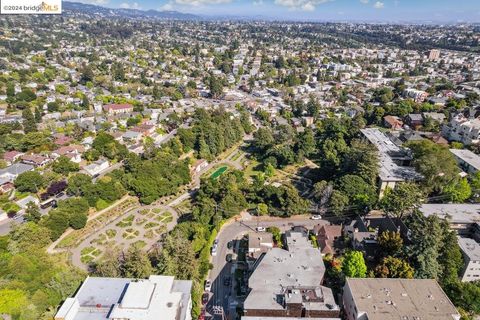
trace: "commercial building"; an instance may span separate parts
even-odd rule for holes
[[[469,238],[459,237],[458,239],[458,243],[463,254],[465,264],[462,277],[462,281],[466,282],[469,281],[475,281],[480,280],[480,244],[473,239]]]
[[[286,237],[286,250],[278,248],[273,248],[265,254],[249,279],[250,292],[244,303],[244,314],[247,318],[252,317],[258,317],[262,319],[275,319],[284,317],[291,318],[312,318],[325,319],[338,318],[340,310],[334,299],[332,290],[321,285],[324,277],[325,268],[320,251],[312,246],[305,232],[287,232]]]
[[[431,279],[405,279],[371,278],[359,279],[347,278],[343,294],[344,314],[346,320],[441,320],[460,320],[460,315],[452,303],[435,280]]]
[[[127,278],[116,278],[88,277],[82,285],[74,297],[66,299],[55,316],[55,320],[99,320],[103,319],[118,320],[191,320],[191,296],[192,281],[174,280],[174,277],[153,275],[148,279],[139,280]]]

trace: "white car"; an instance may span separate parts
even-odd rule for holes
[[[320,215],[312,215],[311,218],[311,220],[321,220],[322,218],[322,216]]]
[[[266,230],[266,228],[264,227],[257,227],[256,230],[258,232],[265,232]]]
[[[212,283],[210,279],[207,279],[205,283],[205,290],[206,292],[210,292],[211,291]]]
[[[212,247],[211,251],[211,255],[214,256],[216,256],[217,252],[217,244],[214,244]]]

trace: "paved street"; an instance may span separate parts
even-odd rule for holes
[[[212,257],[213,268],[210,272],[209,277],[212,281],[211,299],[207,305],[207,313],[211,315],[215,306],[221,306],[226,315],[232,315],[230,319],[234,319],[236,305],[238,304],[240,299],[237,299],[235,291],[235,281],[233,271],[234,263],[227,263],[225,258],[228,253],[233,253],[232,249],[227,248],[228,242],[232,240],[240,240],[245,233],[254,232],[257,226],[268,228],[272,226],[279,227],[282,232],[290,229],[295,226],[304,226],[310,229],[319,224],[328,224],[328,222],[323,220],[311,220],[309,216],[297,216],[289,218],[255,217],[245,214],[242,219],[223,226],[217,237],[218,241],[218,246],[217,255]],[[226,277],[231,277],[232,283],[229,287],[224,286],[224,281]],[[221,315],[215,315],[214,319],[221,319]]]

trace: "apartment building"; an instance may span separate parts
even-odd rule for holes
[[[335,302],[332,290],[322,285],[325,269],[320,251],[314,248],[304,232],[287,232],[286,237],[286,249],[274,248],[267,252],[255,269],[249,279],[250,292],[244,303],[244,314],[247,319],[251,317],[261,317],[262,319],[295,318],[338,319],[340,311],[339,307]]]
[[[345,284],[343,296],[344,314],[346,320],[452,320],[460,320],[460,315],[452,303],[443,291],[438,283],[433,279],[400,279],[378,278],[347,278]]]
[[[467,118],[462,114],[458,114],[452,118],[448,124],[442,127],[442,135],[449,140],[461,142],[465,145],[469,145],[474,144],[480,142],[480,119],[476,118]]]
[[[377,148],[379,156],[379,174],[378,178],[379,182],[380,197],[382,197],[387,188],[394,189],[397,183],[408,181],[418,181],[422,178],[420,174],[417,173],[413,167],[409,166],[412,158],[407,149],[398,146],[391,141],[391,139],[377,128],[360,129],[366,140]]]
[[[111,115],[115,115],[120,114],[129,113],[133,112],[133,106],[130,104],[109,104],[103,106],[103,111],[108,114]]]
[[[98,320],[102,319],[117,320],[191,320],[191,295],[192,281],[176,280],[171,276],[163,276],[153,275],[148,279],[113,278],[95,277],[88,277],[77,292],[74,297],[67,298],[55,316],[54,320]]]
[[[467,149],[450,149],[450,151],[454,156],[456,160],[459,167],[465,172],[470,174],[471,173],[475,173],[480,170],[480,156]]]
[[[459,237],[458,239],[458,243],[464,257],[464,262],[465,264],[462,277],[463,282],[475,281],[480,280],[480,244],[473,239],[469,238]]]

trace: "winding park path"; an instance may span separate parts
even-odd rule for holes
[[[88,270],[88,264],[92,261],[100,257],[107,249],[116,247],[123,251],[132,245],[138,244],[140,247],[149,248],[155,245],[163,234],[171,230],[176,226],[179,214],[174,208],[176,206],[195,195],[200,186],[202,176],[213,168],[225,165],[240,170],[244,170],[240,160],[246,155],[243,153],[234,160],[233,159],[240,150],[236,149],[223,160],[215,160],[192,177],[192,181],[188,186],[186,191],[172,199],[160,199],[150,205],[144,206],[138,204],[122,213],[116,218],[104,225],[96,229],[83,239],[76,247],[70,248],[56,248],[59,243],[75,230],[68,229],[61,237],[47,248],[47,252],[51,254],[63,252],[69,252],[72,264],[84,270]],[[89,217],[88,221],[95,219],[115,206],[111,206],[94,214]]]
[[[69,229],[56,241],[47,248],[47,252],[51,254],[63,252],[69,252],[72,264],[84,270],[88,270],[89,263],[100,257],[107,250],[116,247],[120,250],[124,250],[135,244],[148,249],[155,245],[163,234],[176,227],[179,213],[173,208],[195,195],[200,187],[201,177],[212,169],[224,165],[240,170],[244,170],[241,161],[245,153],[241,151],[239,146],[224,159],[213,161],[192,177],[192,180],[183,193],[173,198],[166,197],[158,200],[150,205],[144,206],[137,204],[123,212],[117,217],[103,225],[97,227],[74,247],[66,248],[57,248],[58,244],[76,230]],[[115,204],[90,216],[87,221],[94,220],[121,203],[130,196],[125,196]],[[238,152],[243,153],[238,157]]]
[[[93,247],[103,251],[108,248],[117,247],[122,250],[127,248],[140,241],[143,247],[150,248],[157,242],[161,234],[172,230],[177,225],[178,212],[169,206],[152,205],[154,206],[143,206],[131,210],[120,216],[101,229],[97,230],[84,240],[75,248],[70,250],[72,255],[71,260],[72,264],[87,271],[88,265],[82,259],[82,254],[83,250]],[[158,210],[158,214],[162,214],[166,212],[170,213],[171,218],[168,223],[164,224],[165,228],[161,228],[162,224],[157,219],[158,215],[146,216],[154,212],[151,210]],[[99,244],[96,240],[102,235],[108,236],[108,234],[113,235],[103,244]],[[152,232],[150,237],[147,233],[154,228],[158,232]],[[155,224],[155,227],[149,228],[145,228],[150,224]],[[124,222],[130,216],[134,218],[130,221]],[[143,223],[138,224],[138,220]]]

